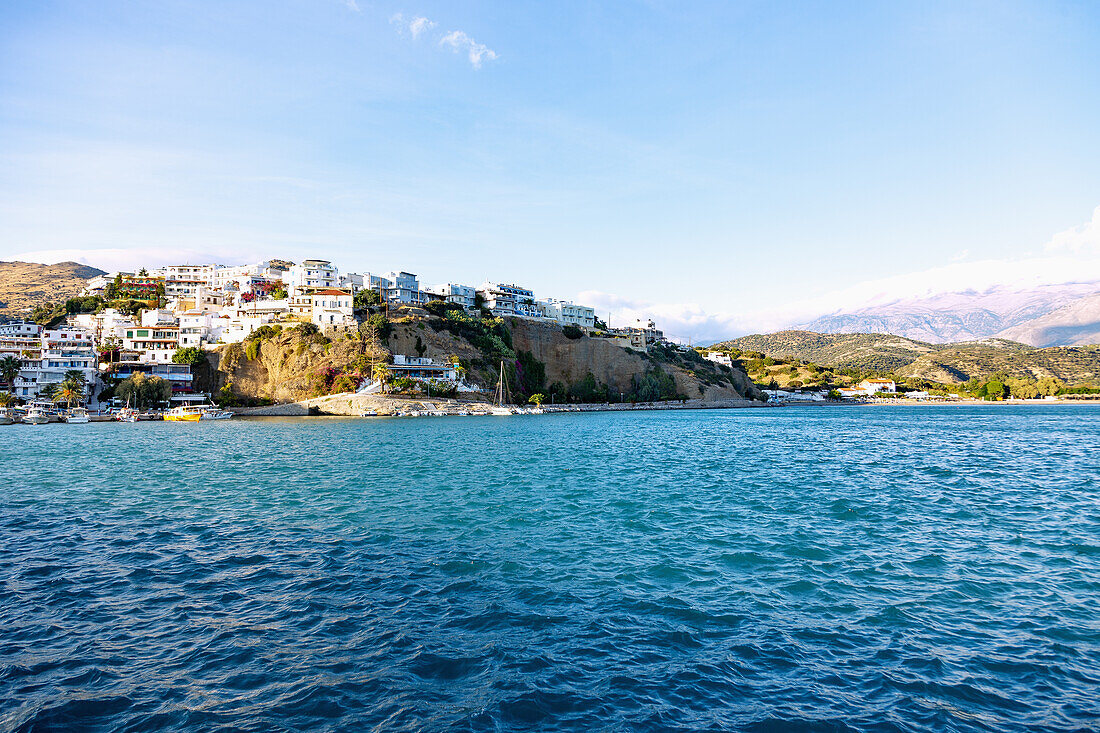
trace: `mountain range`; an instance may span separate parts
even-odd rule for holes
[[[796,328],[801,330],[825,333],[887,333],[933,344],[969,341],[998,337],[1039,347],[1076,345],[1100,343],[1100,281],[1042,286],[1024,290],[1000,287],[981,292],[970,291],[939,294],[922,298],[900,299],[890,303],[822,316]]]
[[[1070,384],[1093,383],[1100,377],[1100,346],[1079,346],[1039,348],[999,338],[944,344],[935,344],[887,334],[825,334],[808,331],[794,330],[747,336],[716,344],[712,348],[760,352],[777,359],[793,358],[835,368],[892,373],[902,377],[915,377],[945,384],[965,382],[971,378],[983,378],[1002,371],[1011,377],[1036,379],[1053,376]]]

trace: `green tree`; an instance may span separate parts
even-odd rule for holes
[[[535,405],[540,408],[545,401],[546,397],[541,393],[535,393],[528,398],[528,402]]]
[[[8,392],[0,392],[0,407],[11,407],[16,401],[16,397]]]
[[[353,299],[353,305],[356,310],[364,310],[369,307],[381,304],[381,298],[378,292],[372,289],[368,288],[357,292]]]
[[[127,404],[140,408],[168,402],[171,398],[171,386],[167,381],[155,376],[150,377],[142,372],[136,372],[116,386],[116,396]]]
[[[177,350],[172,359],[173,363],[180,364],[187,364],[193,366],[197,366],[206,363],[207,359],[206,351],[199,347],[185,347]]]
[[[14,387],[14,382],[18,375],[22,367],[22,363],[20,359],[13,355],[6,355],[0,358],[0,376],[9,387]]]
[[[1038,380],[1037,387],[1038,392],[1044,396],[1054,396],[1066,385],[1060,380],[1053,377],[1044,377]]]
[[[270,294],[272,299],[277,300],[283,300],[288,298],[288,291],[284,288],[276,288]]]
[[[1001,382],[997,380],[991,380],[984,385],[985,393],[986,391],[985,398],[989,400],[999,400],[1003,399],[1005,391],[1005,385]]]
[[[84,395],[84,390],[76,385],[63,382],[57,390],[53,397],[55,402],[64,402],[67,408],[71,408],[72,404],[75,402],[79,403],[83,401]]]

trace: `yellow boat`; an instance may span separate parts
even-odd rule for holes
[[[200,421],[203,417],[202,412],[202,408],[196,407],[180,406],[166,411],[163,415],[163,421]]]

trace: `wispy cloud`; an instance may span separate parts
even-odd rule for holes
[[[484,61],[494,61],[499,58],[499,54],[485,45],[476,41],[463,31],[459,30],[452,30],[437,36],[438,45],[443,48],[449,48],[456,53],[464,53],[474,69],[480,69]],[[435,22],[424,16],[407,17],[403,13],[397,12],[390,17],[390,23],[397,27],[400,34],[409,36],[415,40],[433,30],[437,26]]]
[[[481,67],[483,60],[493,61],[500,57],[497,53],[483,44],[477,42],[464,32],[455,30],[445,34],[440,40],[440,45],[449,47],[456,52],[465,52],[472,66],[476,69]]]
[[[358,13],[361,12],[356,0],[343,0],[344,4],[348,9]]]
[[[1100,253],[1100,205],[1094,209],[1091,221],[1055,234],[1045,246],[1047,252],[1060,252],[1083,253],[1093,252]]]
[[[404,34],[408,33],[415,41],[421,34],[431,30],[436,26],[435,22],[423,16],[416,16],[411,18],[407,18],[401,13],[396,13],[390,17],[390,22],[398,27],[400,33]]]

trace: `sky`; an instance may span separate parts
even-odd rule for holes
[[[1095,2],[571,2],[560,3],[297,0],[258,2],[8,0],[0,5],[0,260],[79,260],[109,270],[159,264],[325,258],[347,271],[411,270],[425,283],[503,281],[534,288],[537,296],[580,300],[620,319],[653,313],[675,336],[713,339],[772,328],[900,294],[1100,279],[1100,9]]]

